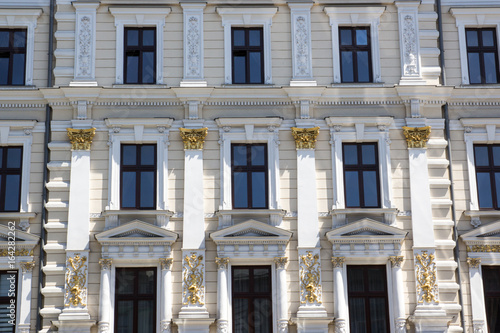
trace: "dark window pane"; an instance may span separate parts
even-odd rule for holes
[[[495,44],[494,35],[493,30],[483,30],[482,33],[482,45],[485,46],[494,46]]]
[[[243,166],[247,165],[247,147],[242,145],[236,145],[232,147],[233,149],[233,165],[236,166]]]
[[[350,29],[341,29],[340,32],[340,41],[341,45],[352,45],[352,34]]]
[[[139,31],[135,29],[134,30],[130,29],[125,31],[127,31],[127,37],[126,42],[127,46],[138,46],[139,44]]]
[[[368,290],[374,292],[382,292],[386,290],[386,284],[387,284],[385,271],[384,270],[377,267],[375,268],[368,267],[367,269],[368,273]]]
[[[365,301],[363,298],[349,298],[349,308],[350,328],[350,332],[355,333],[365,333],[367,324],[366,322]]]
[[[497,83],[497,72],[496,57],[495,53],[484,53],[484,57],[485,77],[485,82],[488,83]]]
[[[20,186],[21,176],[19,175],[6,175],[5,178],[6,185],[5,206],[5,211],[18,211],[19,209],[20,190]]]
[[[386,312],[385,299],[383,298],[370,298],[370,314],[371,328],[371,332],[387,332],[389,331],[386,325],[386,316],[387,316]]]
[[[145,46],[154,46],[155,44],[155,30],[143,30],[143,36],[142,45]]]
[[[155,324],[156,326],[155,317],[155,307],[154,300],[138,300],[138,323],[137,327],[138,327],[137,333],[151,333],[155,332]]]
[[[136,159],[137,161],[136,154],[136,146],[134,145],[127,145],[122,147],[122,157],[121,157],[123,166],[124,165],[136,165]]]
[[[475,53],[469,52],[468,55],[469,73],[469,77],[470,83],[481,83],[481,70],[480,66],[479,53]]]
[[[270,280],[271,278],[269,269],[265,268],[260,269],[256,268],[253,272],[254,272],[254,292],[269,292],[270,290]]]
[[[10,287],[10,282],[11,274],[2,273],[1,275],[0,273],[0,296],[3,297],[8,297],[8,295]]]
[[[350,51],[342,51],[341,53],[342,69],[342,82],[354,82],[353,61],[352,52]]]
[[[489,166],[488,147],[484,146],[476,146],[474,147],[475,157],[475,165],[478,166]]]
[[[15,31],[14,34],[14,47],[18,48],[22,48],[26,47],[26,31]]]
[[[23,85],[24,83],[25,69],[25,54],[23,53],[13,54],[12,78],[12,84],[15,85]]]
[[[358,176],[358,171],[346,171],[345,174],[346,203],[346,207],[359,207],[360,205],[359,181]]]
[[[266,186],[265,177],[265,172],[252,172],[252,208],[266,208],[266,199],[265,190]]]
[[[487,323],[488,321],[489,332],[494,333],[498,333],[500,330],[500,316],[498,315],[500,307],[500,297],[488,297],[485,302],[486,303]]]
[[[499,207],[500,207],[500,173],[495,173],[495,183],[496,195],[497,201],[496,206]]]
[[[248,333],[249,329],[248,314],[249,310],[248,299],[233,299],[233,308],[232,306],[234,322],[235,333]]]
[[[376,163],[375,145],[368,145],[366,144],[361,146],[362,152],[362,164],[367,165],[372,165]]]
[[[154,52],[143,52],[142,56],[143,60],[142,67],[142,83],[154,83]]]
[[[255,146],[256,145],[252,146],[251,147],[251,164],[255,166],[264,166],[265,164],[266,159],[265,152],[265,146],[261,145]]]
[[[141,165],[154,165],[155,163],[155,146],[149,145],[145,145],[141,147]]]
[[[140,207],[145,208],[149,207],[154,208],[155,183],[154,180],[154,172],[149,171],[147,172],[141,172],[140,195]]]
[[[249,46],[260,46],[261,42],[261,30],[249,30]]]
[[[261,68],[262,70],[261,59],[261,52],[249,52],[250,68],[250,83],[261,83],[262,81]]]
[[[154,279],[155,275],[155,271],[152,269],[148,270],[142,270],[138,271],[138,293],[141,294],[147,294],[151,295],[155,293]]]
[[[376,171],[363,171],[363,180],[364,202],[364,207],[378,207],[377,181],[377,177]]]
[[[122,207],[136,207],[136,172],[122,172],[122,201],[121,203]]]
[[[494,333],[498,333],[500,330],[500,318],[499,314],[500,304],[500,266],[488,266],[482,265],[482,279],[484,288],[486,312],[486,316],[489,330],[487,332]]]
[[[245,74],[246,68],[246,56],[234,56],[234,82],[232,83],[245,83],[246,81],[246,72]]]
[[[272,312],[271,301],[268,299],[254,299],[254,331],[261,333],[270,333],[269,321],[270,321]]]
[[[360,268],[352,267],[350,267],[348,277],[348,288],[349,292],[363,292],[364,290],[364,270]]]
[[[233,271],[233,282],[232,287],[234,292],[249,292],[249,269],[247,268],[234,268]]]
[[[344,154],[343,158],[346,165],[354,165],[358,164],[357,146],[355,145],[346,145],[348,144],[344,145]]]
[[[236,46],[245,46],[245,31],[243,30],[233,30],[233,45]]]
[[[368,51],[357,51],[357,56],[358,82],[368,82],[370,81],[369,68],[369,60]]]
[[[126,57],[126,66],[127,74],[126,83],[138,83],[139,60],[139,56],[134,55],[130,55]]]
[[[234,208],[248,208],[248,196],[247,173],[243,172],[234,172],[234,182],[233,186],[234,192],[234,200],[233,204]]]
[[[116,270],[116,293],[119,294],[133,294],[134,292],[135,279],[136,277],[133,271],[125,268],[121,268]]]
[[[22,148],[8,148],[7,151],[7,168],[19,168],[21,167],[22,153]]]
[[[4,167],[3,166],[3,148],[0,148],[0,168]]]
[[[488,173],[477,173],[477,184],[478,190],[479,204],[480,208],[493,208],[492,194],[491,187],[491,181],[490,174]]]
[[[500,166],[500,146],[494,146],[492,147],[493,155],[493,160],[494,166]]]
[[[134,314],[133,316],[134,310],[133,301],[124,300],[117,302],[117,313],[116,317],[117,319],[116,328],[118,333],[132,333],[134,328],[133,324]]]
[[[478,42],[478,36],[477,31],[473,30],[467,30],[466,32],[467,46],[470,47],[475,47],[479,45]]]
[[[9,58],[1,57],[0,58],[0,84],[2,85],[6,85],[8,82],[9,62]]]
[[[9,47],[9,35],[10,35],[9,31],[7,31],[3,30],[5,31],[0,31],[0,47],[5,47],[5,48]]]
[[[368,45],[368,39],[367,30],[366,30],[362,29],[364,30],[356,30],[356,44],[359,45]]]

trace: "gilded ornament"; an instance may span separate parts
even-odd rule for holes
[[[435,303],[439,303],[437,296],[438,289],[437,282],[435,256],[434,254],[430,254],[426,251],[421,252],[423,253],[415,255],[416,271],[416,276],[418,284],[417,289],[418,296],[419,298],[418,303],[431,303],[433,300]]]
[[[215,260],[216,265],[217,263],[218,269],[227,269],[227,266],[229,262],[229,257],[223,258],[216,257]]]
[[[317,139],[319,132],[319,127],[309,128],[302,128],[292,127],[292,133],[295,140],[296,145],[296,149],[314,149]]]
[[[300,272],[301,298],[301,304],[310,303],[322,303],[321,298],[320,272],[320,259],[318,254],[313,255],[312,251],[307,251],[307,254],[300,256],[300,265],[301,263]]]
[[[467,246],[467,251],[470,252],[491,252],[496,253],[500,252],[500,245],[475,245],[471,246]]]
[[[431,132],[431,126],[421,127],[411,127],[403,126],[403,133],[405,137],[407,142],[408,148],[425,148],[426,144],[429,139]]]
[[[389,256],[389,260],[391,263],[393,268],[394,267],[401,267],[402,261],[403,263],[404,257],[402,256]]]
[[[66,277],[65,306],[86,306],[86,302],[87,290],[86,286],[87,272],[87,257],[83,256],[83,257],[76,253],[74,257],[68,257],[66,264]]]
[[[101,267],[101,270],[107,270],[111,269],[113,259],[101,259],[100,258],[99,263]]]
[[[467,262],[471,268],[479,268],[481,262],[481,258],[469,258],[471,257],[467,258]]]
[[[159,258],[159,262],[161,266],[161,269],[164,270],[170,269],[173,263],[173,258]]]
[[[95,134],[96,128],[84,129],[75,129],[67,128],[67,134],[72,145],[72,150],[90,150],[93,138]]]
[[[23,273],[32,272],[32,271],[35,266],[35,261],[30,261],[32,262],[21,262],[20,265],[22,269]]]
[[[345,262],[345,257],[332,257],[331,260],[332,263],[334,268],[343,268],[343,266]]]
[[[4,249],[0,250],[0,257],[4,257],[13,256],[17,257],[24,256],[32,256],[34,255],[34,251],[33,250],[23,249],[17,249],[14,251],[10,251],[7,249]]]
[[[286,257],[275,257],[274,260],[275,264],[277,269],[284,269],[286,264],[287,264],[288,260],[288,258]]]
[[[184,149],[189,150],[202,150],[208,132],[208,128],[192,129],[180,128],[180,134],[184,144]]]
[[[184,259],[183,278],[183,300],[183,305],[193,304],[197,304],[204,305],[204,288],[203,284],[204,280],[204,272],[203,255],[198,255],[194,252],[190,255],[186,255]]]

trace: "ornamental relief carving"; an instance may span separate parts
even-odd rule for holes
[[[467,252],[488,252],[499,253],[500,251],[500,245],[474,245],[472,246],[467,246]]]
[[[404,257],[402,256],[391,256],[390,255],[389,260],[391,263],[392,267],[401,267],[402,263],[404,259]]]
[[[479,268],[479,267],[481,263],[481,258],[467,258],[467,263],[469,264],[470,268]]]
[[[191,252],[191,254],[184,257],[183,266],[183,305],[204,305],[205,290],[204,289],[204,259],[203,255],[199,255],[195,252]]]
[[[162,270],[170,270],[173,263],[173,258],[159,258],[159,262]]]
[[[205,139],[208,132],[208,128],[192,129],[180,128],[180,134],[183,141],[185,150],[202,150],[204,145]]]
[[[216,257],[215,259],[215,263],[217,264],[218,269],[226,270],[229,262],[229,257],[223,258]]]
[[[72,145],[72,150],[90,150],[93,138],[95,134],[96,128],[86,129],[77,129],[67,128],[67,134]]]
[[[418,61],[417,39],[416,29],[416,25],[414,16],[410,15],[405,15],[403,23],[403,36],[404,64],[404,76],[419,76]]]
[[[87,278],[88,264],[86,255],[81,257],[79,253],[75,253],[73,257],[68,257],[66,262],[65,289],[65,301],[64,303],[66,307],[86,306],[87,300]]]
[[[311,75],[309,68],[309,61],[310,57],[309,50],[309,34],[308,23],[306,17],[302,16],[295,16],[295,52],[295,70],[296,76],[301,77],[310,77]]]
[[[187,77],[195,77],[197,78],[201,76],[201,66],[200,41],[200,34],[201,36],[199,19],[195,16],[188,17],[187,30]]]
[[[110,270],[112,265],[112,259],[101,259],[100,258],[99,263],[101,267],[101,270]]]
[[[21,262],[20,265],[22,269],[22,272],[25,273],[32,272],[32,271],[35,266],[35,261],[32,261],[28,262]]]
[[[315,254],[311,251],[307,251],[305,255],[301,255],[299,258],[300,270],[300,303],[303,304],[322,304],[322,290],[320,274],[321,271],[320,266],[320,259],[319,254]]]
[[[418,303],[429,303],[433,302],[439,304],[438,295],[437,276],[435,258],[435,254],[429,254],[428,251],[422,251],[422,254],[416,254],[415,259],[415,263],[417,286],[417,293]]]
[[[286,265],[288,262],[288,258],[286,257],[275,257],[274,260],[276,267],[276,269],[284,269]]]
[[[315,149],[315,146],[319,132],[319,127],[309,128],[302,128],[292,127],[292,132],[296,145],[296,149]]]
[[[79,22],[78,43],[78,47],[79,53],[77,56],[77,77],[91,77],[92,73],[91,67],[92,63],[92,25],[92,21],[90,16],[82,16]]]
[[[431,132],[431,126],[421,127],[411,127],[403,126],[403,133],[405,137],[407,142],[408,148],[426,148],[427,140],[428,142]]]

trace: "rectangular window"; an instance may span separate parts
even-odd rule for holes
[[[26,30],[20,29],[0,29],[0,85],[25,85],[26,56]]]
[[[488,329],[488,332],[493,333],[500,333],[500,266],[484,266],[481,267],[485,299],[486,313]]]
[[[469,80],[471,84],[479,84],[498,83],[499,74],[498,63],[498,53],[496,35],[495,28],[469,29],[465,29],[466,35],[467,55],[469,74]]]
[[[156,329],[156,268],[116,268],[115,317],[115,332],[122,333],[133,333],[137,332],[144,333],[154,333]]]
[[[372,73],[371,58],[370,33],[369,27],[339,27],[339,44],[341,71],[341,81],[344,83],[353,83],[357,82],[361,83],[366,82],[371,82]]]
[[[14,309],[17,309],[16,302],[17,288],[18,280],[17,272],[13,271],[5,272],[7,271],[0,271],[0,332],[15,332],[16,326],[9,323],[11,319],[9,316],[11,308],[8,307],[14,304]]]
[[[231,156],[232,178],[232,200],[234,209],[254,208],[255,209],[264,209],[268,207],[268,187],[267,144],[232,144],[231,147],[232,152]]]
[[[20,210],[21,182],[22,174],[22,163],[23,147],[2,147],[0,150],[0,212],[14,212]]]
[[[156,209],[156,186],[157,168],[156,145],[152,144],[135,145],[131,144],[125,144],[121,146],[121,167],[120,171],[121,181],[121,209]]]
[[[124,45],[124,76],[125,78],[124,83],[129,84],[154,84],[156,76],[156,28],[125,28],[124,31],[125,38]]]
[[[272,333],[272,298],[271,275],[271,270],[270,266],[237,266],[232,268],[232,299],[233,333]]]
[[[264,60],[263,37],[263,28],[232,28],[232,70],[233,84],[264,84]]]
[[[348,301],[350,325],[350,332],[377,333],[390,333],[389,318],[387,289],[386,266],[347,266]]]
[[[380,197],[378,157],[378,148],[377,143],[343,143],[343,155],[345,198],[346,208],[375,208],[380,207]]]
[[[500,210],[500,145],[474,145],[474,150],[475,166],[477,186],[479,205],[479,209],[491,209]]]

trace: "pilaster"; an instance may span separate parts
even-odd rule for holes
[[[389,260],[391,264],[392,286],[393,290],[394,313],[396,333],[407,333],[406,325],[405,306],[404,289],[404,285],[402,269],[402,265],[404,257],[402,256],[390,256]]]
[[[183,19],[184,23],[183,27],[184,39],[184,73],[183,79],[180,83],[180,87],[206,87],[207,83],[204,77],[204,66],[203,21],[203,11],[207,3],[180,3],[183,10]]]
[[[471,306],[472,314],[473,332],[486,332],[486,313],[483,282],[481,271],[481,258],[467,258],[467,262],[469,265],[470,291],[471,295]]]
[[[347,325],[348,311],[347,294],[345,276],[345,257],[332,257],[331,260],[333,266],[334,290],[334,306],[335,328],[335,333],[344,333],[348,332]]]
[[[172,287],[172,273],[171,269],[173,262],[173,258],[160,258],[159,261],[161,269],[161,276],[160,287],[161,291],[160,298],[160,308],[161,314],[160,323],[161,333],[171,333],[171,323],[173,318],[172,313],[172,296],[173,292]]]
[[[18,332],[22,333],[26,333],[30,332],[31,307],[30,309],[31,302],[32,292],[31,294],[32,286],[32,272],[34,267],[36,266],[35,261],[31,261],[27,262],[21,262],[20,265],[21,269],[20,286],[18,293],[20,298],[17,303],[19,305],[18,314],[19,318],[18,325]]]
[[[217,265],[218,269],[217,282],[217,303],[218,307],[217,328],[217,333],[224,333],[228,332],[229,319],[228,306],[229,295],[228,286],[229,285],[228,280],[228,270],[229,258],[222,258],[216,257],[215,261]]]
[[[278,320],[278,329],[279,333],[288,333],[288,310],[287,312],[288,305],[287,288],[286,265],[288,262],[288,257],[275,257],[274,260],[276,270],[277,286],[277,299],[278,307],[277,311],[278,315],[277,322]]]
[[[112,314],[111,313],[111,286],[112,282],[111,279],[112,259],[100,259],[99,262],[101,268],[100,289],[99,316],[98,328],[100,333],[105,333],[109,332],[109,328]]]

